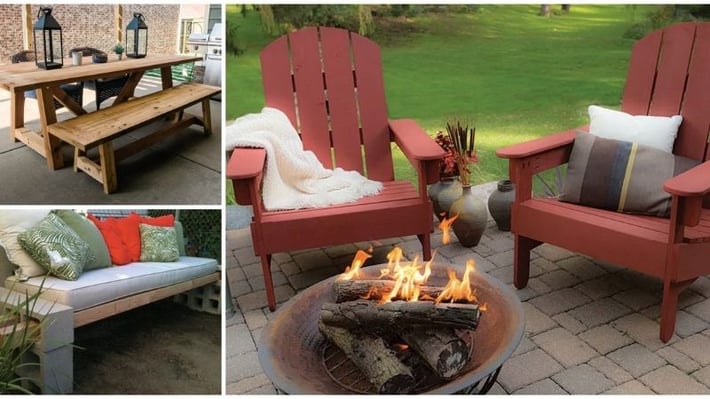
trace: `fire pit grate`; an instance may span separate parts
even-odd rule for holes
[[[324,347],[322,354],[323,367],[331,378],[342,387],[354,393],[363,394],[376,394],[377,392],[358,368],[342,350],[331,343],[327,343]],[[439,386],[444,385],[447,381],[440,378],[430,372],[422,362],[415,362],[411,359],[416,356],[410,351],[397,353],[399,360],[408,365],[415,363],[412,370],[416,383],[411,393],[415,394],[427,392]],[[484,394],[490,389],[497,378],[500,368],[489,376],[488,381],[482,385],[480,390],[476,391],[478,383],[464,391],[458,392],[467,394],[476,393]],[[467,330],[459,332],[460,336],[467,344],[469,348],[469,357],[471,357],[474,346],[474,331]]]
[[[306,289],[281,306],[263,330],[258,344],[258,355],[264,372],[281,392],[292,394],[332,394],[373,393],[370,383],[361,377],[357,369],[338,348],[332,347],[319,331],[317,326],[321,307],[324,303],[332,301],[331,290],[335,277],[331,277]],[[488,310],[482,315],[478,328],[470,333],[469,342],[475,341],[469,362],[457,377],[449,381],[416,378],[415,392],[431,394],[464,393],[486,393],[496,380],[504,362],[513,352],[522,338],[524,326],[522,305],[512,289],[499,281],[483,273],[474,273],[471,282],[482,302],[486,302]],[[462,266],[443,264],[434,264],[430,280],[444,284],[448,277],[446,271],[449,267],[462,273]],[[364,278],[376,278],[382,265],[363,267]]]

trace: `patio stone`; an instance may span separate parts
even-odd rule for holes
[[[226,388],[227,394],[235,395],[240,394],[245,394],[249,393],[253,390],[266,386],[270,386],[273,390],[273,385],[265,374],[261,373],[241,380],[235,383],[228,384]]]
[[[692,284],[689,288],[694,291],[706,298],[710,298],[710,278],[706,277],[707,276],[702,276]]]
[[[635,341],[633,339],[623,334],[609,325],[602,325],[591,329],[581,334],[580,337],[582,339],[601,354],[606,354],[627,345]]]
[[[578,320],[590,328],[598,326],[609,322],[631,312],[630,309],[609,298],[602,298],[600,300],[583,305],[581,307],[571,310],[569,313]]]
[[[583,363],[599,355],[596,351],[579,338],[563,328],[557,328],[541,333],[533,337],[531,340],[566,368]]]
[[[226,347],[226,356],[230,357],[257,350],[250,331],[246,324],[242,323],[227,328],[225,333],[230,336],[230,340],[228,340]]]
[[[584,364],[567,369],[553,376],[552,380],[559,384],[563,389],[571,394],[597,394],[605,391],[614,386],[613,382],[593,367],[587,364]]]
[[[546,379],[536,382],[518,390],[513,393],[520,395],[565,395],[568,393],[551,379],[547,378]]]
[[[264,327],[267,323],[267,318],[261,310],[255,310],[244,313],[243,315],[249,330],[253,330]]]
[[[610,278],[609,274],[598,278],[592,279],[579,284],[574,287],[576,289],[595,300],[611,296],[619,292],[622,288],[615,282],[619,279]]]
[[[697,370],[701,367],[700,364],[695,361],[686,355],[671,346],[666,346],[655,352],[667,361],[672,365],[684,372],[689,373]]]
[[[710,362],[710,337],[701,334],[697,334],[683,339],[673,344],[672,346],[697,362],[702,366],[707,366]]]
[[[638,311],[660,303],[660,299],[657,295],[653,295],[646,291],[635,288],[630,290],[624,291],[613,296],[614,299],[632,309]]]
[[[506,251],[513,250],[514,246],[514,242],[509,235],[500,235],[489,241],[484,243],[487,247],[491,248],[494,252],[502,252]]]
[[[503,267],[499,267],[487,273],[505,284],[513,284],[513,266],[505,266]]]
[[[532,251],[553,262],[565,259],[570,257],[575,256],[575,253],[563,248],[558,247],[550,244],[542,244]]]
[[[638,377],[667,364],[663,359],[640,344],[635,343],[617,350],[608,354],[607,357],[616,363],[635,377]]]
[[[508,394],[502,386],[497,382],[496,381],[488,392],[488,395],[504,395]]]
[[[264,279],[262,273],[257,276],[249,278],[248,281],[253,291],[264,290],[265,288],[265,284]],[[277,286],[285,284],[288,282],[286,276],[282,272],[278,271],[273,271],[273,269],[271,273],[272,277],[273,286]]]
[[[656,393],[641,383],[635,380],[633,380],[617,386],[608,390],[604,392],[604,394],[613,395],[651,395]]]
[[[324,248],[324,253],[331,258],[336,258],[342,256],[348,256],[353,257],[358,249],[354,244],[350,244],[337,245],[339,246],[328,247]]]
[[[656,392],[662,394],[706,394],[710,393],[710,389],[700,383],[695,379],[671,365],[667,365],[642,376],[639,380]]]
[[[528,282],[528,283],[527,287],[534,290],[536,292],[540,295],[546,294],[551,292],[552,288],[550,287],[538,278],[531,278]]]
[[[494,254],[495,252],[489,247],[482,243],[477,244],[473,249],[475,253],[477,253],[482,256],[490,256]]]
[[[247,278],[261,277],[262,275],[262,268],[260,263],[255,263],[257,264],[243,265],[242,266],[242,270]]]
[[[560,313],[553,316],[552,315],[552,319],[562,327],[568,331],[575,335],[587,330],[587,327],[583,324],[567,313]]]
[[[251,292],[247,294],[236,297],[237,305],[242,312],[247,312],[251,310],[259,309],[267,305],[266,298],[266,291],[257,291],[255,292]]]
[[[230,357],[227,357],[227,361],[237,366],[235,367],[226,367],[226,377],[227,381],[239,381],[263,373],[261,369],[256,350]]]
[[[533,350],[538,349],[538,347],[531,339],[524,335],[522,338],[520,343],[516,349],[511,356],[512,357],[513,357],[529,352]]]
[[[707,322],[710,322],[710,298],[703,301],[687,307],[684,310],[694,315]]]
[[[309,270],[318,269],[328,266],[332,266],[332,261],[326,254],[323,250],[313,250],[308,252],[299,254],[293,256],[294,261],[304,272]]]
[[[302,272],[302,271],[294,261],[288,261],[290,262],[282,263],[278,266],[286,276],[291,276],[298,273]]]
[[[543,257],[538,257],[536,258],[531,260],[531,266],[535,266],[546,272],[556,270],[560,268],[561,267],[557,264]]]
[[[231,293],[234,298],[244,295],[253,291],[251,286],[246,279],[244,280],[235,281],[229,278],[229,281]]]
[[[677,341],[678,337],[674,335],[668,343],[664,343],[659,339],[660,327],[658,323],[638,313],[633,313],[613,321],[611,325],[620,331],[626,334],[639,343],[653,351],[657,350],[673,342]]]
[[[606,271],[592,262],[582,257],[572,257],[556,262],[559,266],[584,281],[596,278],[606,274]]]
[[[254,389],[248,392],[245,393],[248,395],[275,395],[279,394],[279,391],[272,385],[264,385],[262,386]]]
[[[289,276],[288,278],[289,282],[296,290],[300,291],[332,276],[339,274],[341,271],[338,270],[332,267],[325,267],[317,269],[311,270]]]
[[[633,376],[614,362],[605,357],[601,356],[593,359],[588,362],[589,365],[593,367],[615,383],[616,384],[624,383],[630,380],[633,380]]]
[[[539,278],[552,288],[556,290],[571,287],[579,283],[581,280],[577,277],[563,269],[558,269],[544,275]]]
[[[566,289],[557,290],[545,295],[532,299],[531,303],[535,305],[540,310],[549,315],[553,315],[564,312],[590,302],[590,298],[575,289],[569,288],[564,288]]]
[[[251,264],[260,263],[260,258],[254,255],[253,248],[249,247],[238,249],[232,252],[238,263],[242,266],[251,265]]]
[[[507,391],[512,392],[538,381],[550,377],[563,369],[560,364],[542,350],[537,349],[516,357],[509,359],[504,365],[499,376],[498,381]]]
[[[677,316],[675,330],[676,334],[681,337],[687,337],[700,332],[704,331],[709,326],[707,322],[689,313],[682,310],[677,310]]]
[[[499,267],[512,266],[513,264],[513,251],[509,250],[501,253],[496,253],[492,255],[487,258],[492,263]]]
[[[471,252],[470,254],[462,255],[450,258],[449,262],[453,264],[465,264],[468,260],[472,259],[475,261],[475,265],[476,271],[481,272],[487,273],[497,268],[497,266],[492,263],[486,258],[475,252]]]
[[[525,332],[530,335],[535,335],[541,332],[557,327],[557,323],[544,313],[542,312],[529,302],[525,302],[522,304],[525,316]]]
[[[707,366],[703,368],[693,373],[692,374],[692,378],[693,377],[706,386],[710,387],[710,366]]]
[[[540,295],[539,293],[538,293],[528,286],[522,289],[517,289],[513,286],[511,281],[511,283],[508,283],[514,291],[516,295],[519,299],[520,301],[524,302],[529,300]]]
[[[225,236],[227,243],[226,247],[228,252],[236,249],[247,248],[247,247],[251,248],[252,242],[251,235],[249,229],[240,229],[236,230],[227,230]]]

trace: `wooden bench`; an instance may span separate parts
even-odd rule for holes
[[[49,125],[48,133],[75,147],[74,164],[74,171],[81,170],[103,184],[104,190],[107,194],[116,191],[118,184],[116,169],[116,162],[126,158],[174,133],[194,124],[203,126],[205,135],[211,134],[210,97],[220,92],[220,88],[197,83],[185,83],[103,109]],[[174,119],[154,133],[126,145],[114,151],[112,141],[117,138],[157,120],[170,116]],[[202,102],[202,117],[183,113],[184,108]],[[87,156],[87,151],[98,146],[99,159],[98,163]]]

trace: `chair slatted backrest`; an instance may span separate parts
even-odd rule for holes
[[[326,167],[340,167],[347,170],[355,170],[375,180],[390,181],[394,179],[387,111],[379,47],[373,42],[357,34],[342,29],[322,27],[309,27],[284,35],[264,48],[261,53],[262,76],[266,106],[277,108],[285,113],[299,132],[305,149],[313,151]]]
[[[673,25],[667,28],[655,31],[638,41],[634,46],[631,57],[627,79],[622,101],[622,110],[631,114],[668,116],[678,114],[684,116],[674,147],[674,154],[700,160],[710,160],[710,148],[708,144],[710,128],[710,23],[694,23],[690,22]]]

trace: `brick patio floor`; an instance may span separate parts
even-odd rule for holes
[[[672,394],[710,394],[710,278],[702,277],[681,295],[675,336],[665,345],[658,338],[662,282],[646,276],[594,260],[546,244],[534,249],[529,286],[516,292],[523,304],[526,321],[525,334],[518,348],[505,364],[491,393],[500,394]],[[226,394],[275,394],[276,389],[263,372],[257,357],[257,341],[271,314],[266,305],[266,298],[259,260],[254,256],[248,228],[227,231],[227,276],[237,311],[226,320]],[[319,281],[343,271],[358,248],[366,248],[371,243],[356,243],[341,246],[273,255],[272,269],[277,301],[283,303],[300,291]],[[491,219],[482,240],[475,248],[464,248],[457,242],[441,247],[441,232],[432,235],[432,246],[438,249],[437,260],[460,264],[471,258],[475,258],[478,271],[487,273],[512,286],[513,241],[510,233],[500,231]],[[420,252],[419,240],[412,236],[380,241],[375,248],[374,257],[367,264],[383,263],[385,254],[395,245],[400,246],[409,259]]]

